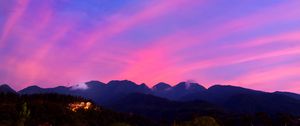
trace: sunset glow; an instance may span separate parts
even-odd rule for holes
[[[296,0],[283,1],[279,0],[253,0],[249,1],[233,0],[231,2],[215,0],[154,0],[148,1],[132,0],[128,1],[118,0],[114,1],[108,0],[9,0],[0,0],[0,83],[10,84],[14,89],[19,90],[30,85],[37,85],[43,87],[54,87],[60,85],[69,86],[92,80],[98,80],[106,83],[111,80],[130,80],[139,84],[144,82],[150,87],[160,82],[164,82],[174,85],[182,81],[194,81],[206,87],[216,84],[227,84],[267,91],[292,91],[300,94],[300,1]]]

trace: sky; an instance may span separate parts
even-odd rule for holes
[[[139,84],[144,82],[150,87],[159,82],[164,82],[174,85],[182,81],[190,81],[197,82],[206,87],[216,84],[226,84],[266,91],[288,91],[300,93],[300,0],[294,0],[171,0],[66,0],[0,0],[0,83],[6,83],[18,90],[31,85],[37,85],[43,87],[54,87],[60,85],[68,86],[92,80],[98,80],[106,83],[111,80],[130,80]]]

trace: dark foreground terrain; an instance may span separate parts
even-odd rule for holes
[[[98,106],[94,105],[92,102],[82,98],[65,95],[51,94],[22,95],[14,94],[5,94],[1,93],[0,96],[0,126],[64,126],[131,126],[147,126],[156,125],[143,118],[134,115],[124,114],[119,113],[110,111]],[[82,103],[82,102],[86,103],[91,102],[91,106],[87,109],[83,108],[79,108],[73,111],[70,104]]]
[[[121,81],[111,81],[107,84],[97,81],[91,81],[86,83],[87,89],[79,89],[61,86],[52,88],[43,88],[36,86],[31,86],[23,89],[17,92],[7,85],[0,85],[0,126],[99,126],[300,126],[300,95],[288,92],[266,92],[228,85],[217,85],[207,88],[195,83],[182,82],[174,86],[164,83],[160,83],[151,88],[147,87],[144,83],[139,85],[133,82],[126,80]]]
[[[163,99],[148,95],[133,94],[125,99],[123,98],[125,104],[116,103],[110,108],[118,111],[122,111],[125,113],[114,112],[96,105],[91,101],[80,97],[76,97],[68,95],[52,94],[43,94],[21,95],[14,93],[0,93],[0,125],[3,126],[236,126],[270,126],[274,125],[279,126],[295,126],[299,125],[299,121],[296,117],[286,114],[269,115],[265,113],[247,114],[241,114],[237,115],[228,113],[216,107],[206,103],[196,101],[194,102],[181,102],[167,101]],[[135,100],[139,100],[139,102],[131,105]],[[86,106],[88,102],[92,104],[90,106]],[[79,105],[83,103],[83,107]]]

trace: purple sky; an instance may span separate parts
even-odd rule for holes
[[[294,0],[190,0],[131,0],[127,1],[119,0],[0,0],[0,83],[7,83],[18,90],[33,84],[43,87],[52,87],[60,85],[68,86],[92,80],[98,80],[103,81],[128,79],[138,83],[145,83],[150,86],[162,81],[173,85],[181,81],[195,81],[207,87],[216,84],[228,84],[268,91],[291,91],[300,93],[300,0]]]

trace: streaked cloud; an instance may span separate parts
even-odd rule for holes
[[[300,47],[299,43],[300,39],[300,16],[299,1],[233,1],[229,2],[201,0],[195,0],[187,1],[183,0],[165,1],[135,1],[119,3],[121,1],[111,1],[107,2],[94,0],[88,1],[48,1],[14,0],[10,2],[0,2],[6,8],[0,9],[0,26],[4,26],[0,30],[0,56],[1,60],[0,69],[0,82],[9,83],[15,88],[19,89],[29,85],[36,84],[46,87],[52,87],[63,84],[68,85],[91,80],[100,80],[105,82],[114,79],[129,79],[138,83],[145,83],[151,86],[162,81],[173,84],[187,80],[195,80],[207,87],[215,83],[227,83],[270,91],[279,90],[297,91],[299,87],[297,86],[299,74],[296,68],[299,63]],[[284,88],[280,86],[284,82],[294,88]],[[269,75],[276,72],[275,76]]]

